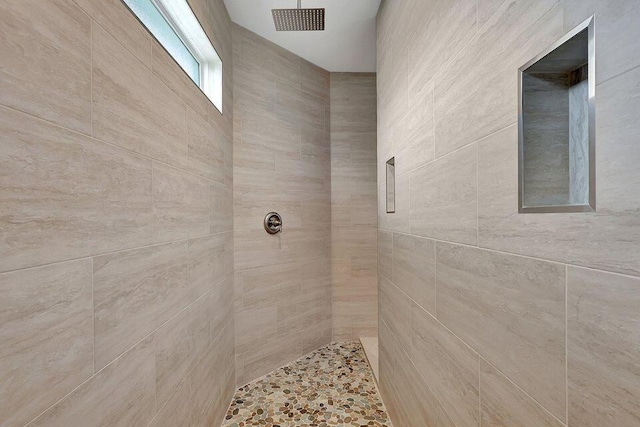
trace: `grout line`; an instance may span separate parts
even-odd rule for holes
[[[569,404],[568,389],[569,385],[568,380],[568,267],[569,266],[565,265],[565,420],[567,427],[569,424]]]
[[[149,244],[141,246],[129,247],[118,250],[87,255],[80,257],[72,258],[31,266],[10,270],[0,272],[0,276],[7,273],[13,273],[23,271],[27,271],[52,265],[62,264],[72,262],[91,259],[96,257],[113,255],[132,251],[145,249],[173,244],[186,243],[193,240],[203,239],[204,238],[221,236],[228,233],[233,233],[229,230],[224,232],[213,233],[196,237]]]
[[[90,134],[93,138],[94,133],[93,126],[94,122],[93,113],[93,106],[94,102],[93,91],[93,80],[94,58],[93,52],[94,48],[94,35],[93,37],[94,29],[94,22],[92,18],[89,18],[90,24],[90,77]]]
[[[479,427],[482,427],[482,394],[481,383],[482,385],[481,378],[481,365],[482,361],[480,357],[478,357],[478,421]]]
[[[162,164],[176,169],[191,176],[205,180],[209,182],[221,185],[226,185],[224,183],[219,182],[198,174],[194,173],[188,169],[184,169],[183,167],[168,163],[166,161],[155,158],[145,154],[140,153],[116,144],[73,129],[71,129],[49,120],[32,114],[13,107],[2,104],[0,104],[0,109],[7,109],[30,117],[48,124],[55,127],[74,134],[79,135],[90,140],[108,145],[117,149],[122,150],[135,156]]]
[[[96,310],[95,301],[95,287],[94,283],[95,269],[94,263],[95,263],[93,256],[91,259],[91,275],[92,297],[92,318],[93,340],[93,373],[96,374],[96,365],[95,361],[96,349],[95,336],[96,338],[95,327]]]
[[[475,163],[476,171],[476,246],[479,246],[480,242],[479,237],[479,215],[480,217],[479,208],[479,188],[480,190],[479,181],[479,144],[476,144],[476,165]]]
[[[514,386],[538,405],[546,412],[561,423],[562,425],[566,425],[561,420],[554,415],[543,405],[536,399],[523,389],[506,375],[503,371],[490,362],[478,351],[445,325],[422,306],[414,300],[392,281],[387,279],[398,291],[412,302],[423,310],[426,314],[430,316],[443,328],[477,355],[481,360],[485,362],[507,379]],[[393,329],[389,328],[388,329],[393,333]],[[428,382],[427,381],[423,376],[424,382]],[[409,359],[413,362],[413,361],[409,356]],[[419,370],[417,371],[422,375]]]
[[[510,124],[482,137],[446,153],[436,158],[435,155],[435,143],[434,146],[434,159],[414,168],[404,172],[400,175],[398,177],[406,175],[411,173],[417,170],[427,166],[448,156],[457,153],[457,152],[469,147],[474,144],[479,143],[499,133],[504,131],[513,126],[517,126],[517,122],[512,122]],[[434,139],[435,137],[435,131],[434,133]]]
[[[463,246],[466,247],[504,255],[541,261],[553,264],[563,265],[570,267],[617,275],[618,276],[636,279],[640,278],[640,274],[636,275],[601,269],[555,260],[515,253],[498,250],[482,246],[474,245],[466,243],[445,240],[426,236],[422,236],[400,231],[396,231],[389,229],[379,228],[379,230],[386,232],[392,232],[412,237],[416,237],[435,241],[451,245]]]

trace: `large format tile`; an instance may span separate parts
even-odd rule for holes
[[[188,110],[188,158],[189,170],[194,173],[205,177],[212,180],[224,183],[225,179],[225,162],[232,159],[225,159],[224,152],[224,145],[229,143],[224,135],[191,110]]]
[[[165,323],[157,331],[155,345],[156,383],[156,402],[159,407],[164,405],[177,390],[179,386],[194,365],[202,356],[211,343],[211,336],[210,295],[205,295],[199,299]]]
[[[0,416],[3,426],[22,426],[60,399],[93,374],[93,337],[91,276],[92,272],[92,260],[85,259],[58,264],[1,274],[0,275],[0,343]]]
[[[72,1],[58,0],[44,3],[37,0],[8,0],[0,4],[0,37],[3,41],[0,47],[0,104],[8,106],[51,121],[68,128],[87,134],[91,133],[91,24],[89,18]]]
[[[468,43],[478,30],[477,17],[477,1],[456,0],[454,1],[418,1],[412,10],[412,14],[416,15],[423,13],[421,19],[423,23],[418,29],[416,35],[409,48],[409,94],[416,94],[426,89],[440,70],[455,57],[458,52]]]
[[[394,423],[404,426],[416,427],[420,426],[451,427],[456,426],[439,401],[437,396],[431,387],[424,381],[411,360],[400,346],[394,344],[394,381],[393,388],[400,403],[397,408],[397,418],[391,418]]]
[[[635,141],[640,125],[634,113],[640,106],[640,67],[598,86],[596,141],[598,147],[596,159],[596,213],[517,214],[517,128],[512,126],[481,141],[479,151],[479,242],[481,246],[548,259],[635,275],[640,275],[640,221],[637,214],[640,203],[640,192],[627,190],[640,186],[640,176],[636,172],[640,146]]]
[[[395,170],[396,176],[409,172],[416,168],[424,165],[434,159],[435,151],[434,119],[433,102],[433,88],[431,87],[424,91],[410,106],[406,115],[397,123],[392,128],[392,132],[395,154]]]
[[[139,60],[148,67],[151,67],[152,42],[153,37],[121,0],[73,0],[97,23],[103,28],[110,33],[128,50]]]
[[[411,172],[410,177],[410,221],[412,234],[444,240],[470,244],[476,244],[477,240],[477,148],[474,144]]]
[[[574,267],[569,267],[567,276],[568,284],[568,337],[569,425],[591,427],[608,425],[625,426],[637,425],[640,421],[640,371],[638,363],[640,359],[640,315],[638,309],[640,302],[640,279],[616,274]]]
[[[237,354],[250,353],[267,344],[275,338],[277,334],[277,306],[266,307],[242,310],[236,310],[235,315],[235,348]]]
[[[436,158],[508,126],[517,121],[517,69],[562,36],[562,4],[555,0],[539,0],[534,2],[523,0],[513,0],[504,3],[490,20],[435,79],[435,122]]]
[[[192,407],[192,426],[204,426],[221,425],[225,412],[233,394],[235,379],[233,343],[233,327],[230,322],[225,328],[216,341],[212,343],[192,371],[190,375],[190,399]]]
[[[190,381],[185,378],[174,393],[164,406],[160,407],[149,427],[191,427],[191,403],[189,394]]]
[[[564,31],[568,32],[594,14],[597,38],[596,51],[596,82],[600,83],[640,65],[640,29],[637,24],[640,17],[640,4],[634,0],[567,0],[564,4]]]
[[[242,299],[244,308],[252,308],[268,306],[272,306],[281,301],[286,301],[300,294],[302,282],[302,271],[299,263],[294,263],[247,270],[243,272],[243,290]]]
[[[96,368],[100,369],[159,326],[195,298],[187,282],[187,242],[182,242],[100,256],[94,259],[95,354]]]
[[[378,272],[390,280],[393,276],[393,245],[394,234],[383,230],[378,230],[377,243],[378,241]]]
[[[437,318],[446,326],[521,387],[560,419],[565,419],[565,379],[566,375],[565,344],[565,266],[558,264],[467,247],[437,242]]]
[[[94,26],[92,47],[93,51],[92,94],[93,109],[92,114],[93,136],[164,162],[184,168],[188,168],[187,108],[183,101],[176,95],[158,78],[106,32],[98,26]]]
[[[435,241],[410,235],[393,233],[393,250],[383,256],[393,256],[393,282],[417,303],[431,314],[435,314],[436,292],[436,274]]]
[[[1,241],[0,250],[0,272],[133,247],[151,243],[151,162],[128,152],[61,128],[27,115],[6,109],[0,109],[0,202],[2,209],[0,216]]]
[[[188,243],[188,278],[189,288],[193,290],[194,299],[204,294],[220,284],[227,277],[226,266],[226,258],[228,250],[225,247],[225,234],[219,234],[191,240]]]
[[[410,354],[418,370],[435,395],[445,408],[457,426],[478,426],[480,418],[478,408],[480,400],[479,394],[480,390],[478,375],[479,358],[477,354],[463,342],[446,329],[431,315],[419,307],[414,305],[412,311],[411,328],[411,349]]]
[[[251,381],[260,377],[270,372],[274,369],[294,360],[302,355],[301,338],[300,333],[294,332],[294,333],[272,339],[250,352],[244,355],[244,381]]]
[[[86,426],[143,427],[149,424],[155,412],[155,383],[154,340],[151,336],[141,342],[71,393],[32,422],[29,426],[40,427],[64,427],[80,425]]]
[[[555,418],[535,401],[520,390],[508,379],[485,361],[480,361],[480,385],[482,392],[481,409],[481,425],[489,427],[509,427],[513,426],[526,427],[561,427],[565,425]]]
[[[383,276],[379,276],[380,283],[379,287],[380,291],[380,317],[387,325],[405,351],[409,351],[411,342],[411,313],[412,309],[415,305],[405,294],[390,281]]]
[[[202,178],[154,161],[153,166],[153,199],[154,221],[154,242],[160,242],[205,236],[210,233],[211,207],[211,187],[210,182]]]

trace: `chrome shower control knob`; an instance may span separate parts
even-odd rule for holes
[[[278,213],[274,212],[270,212],[265,216],[264,221],[264,226],[266,231],[270,234],[276,234],[282,231],[282,218]]]

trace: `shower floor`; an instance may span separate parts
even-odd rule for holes
[[[264,426],[280,427],[299,426],[321,427],[332,426],[388,426],[392,425],[376,388],[372,374],[360,343],[335,343],[322,348],[263,377],[238,389],[223,423],[223,427]]]

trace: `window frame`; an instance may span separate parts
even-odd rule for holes
[[[187,72],[133,10],[126,2],[135,0],[121,0],[130,12],[165,51],[187,77],[207,98],[221,115],[223,114],[222,94],[223,90],[223,62],[217,50],[202,26],[198,18],[193,11],[186,0],[149,0],[183,44],[198,64],[198,75],[200,82],[195,82]],[[187,24],[191,27],[191,32],[184,28]],[[179,19],[180,14],[184,14],[183,19]]]

